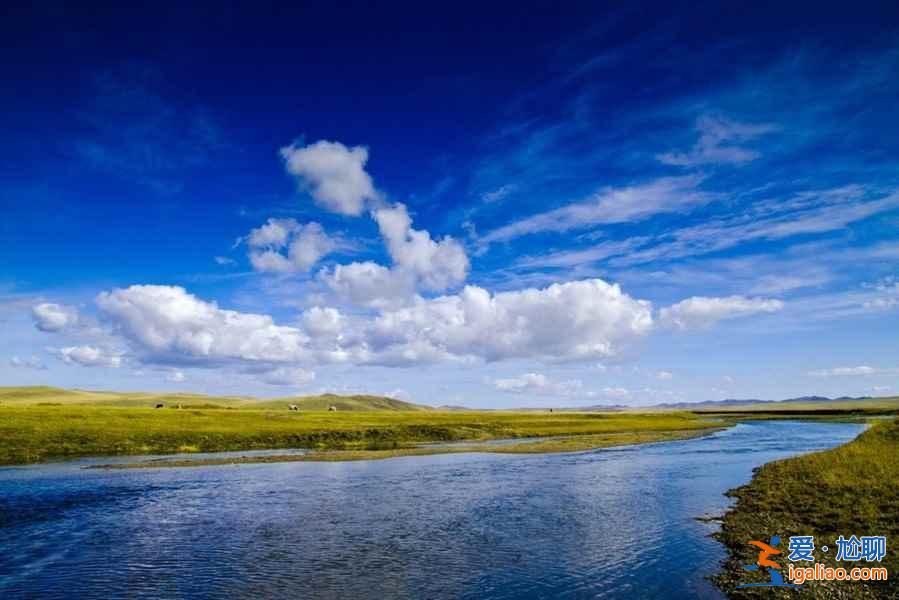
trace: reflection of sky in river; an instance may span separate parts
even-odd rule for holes
[[[348,463],[292,463],[127,471],[82,470],[77,463],[0,469],[0,597],[12,598],[28,596],[106,598],[127,593],[132,597],[294,598],[475,597],[503,598],[556,597],[719,597],[704,579],[724,556],[722,548],[707,535],[713,528],[694,517],[722,512],[728,503],[721,493],[750,479],[752,468],[770,460],[849,441],[862,426],[816,423],[757,422],[700,439],[564,455],[443,455]]]

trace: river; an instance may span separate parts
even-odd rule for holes
[[[863,425],[807,422],[748,422],[703,438],[569,454],[520,455],[452,454],[340,463],[284,463],[168,469],[90,470],[81,468],[97,459],[0,469],[0,598],[222,598],[424,598],[720,598],[720,594],[706,579],[725,557],[724,548],[709,536],[716,527],[695,517],[720,514],[731,504],[723,492],[749,481],[752,469],[769,461],[846,443],[862,431]]]

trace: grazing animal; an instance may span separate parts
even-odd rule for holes
[[[292,411],[297,411],[299,410],[299,406],[295,404],[290,404],[289,406],[289,410]]]
[[[156,409],[164,408],[164,404],[160,403],[155,406]]]
[[[335,412],[337,411],[337,407],[333,405],[331,405],[328,407],[328,411],[331,412]]]

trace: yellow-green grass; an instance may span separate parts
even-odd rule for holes
[[[300,454],[253,456],[238,456],[169,460],[151,460],[139,462],[115,463],[95,465],[90,467],[96,469],[132,469],[155,468],[190,467],[288,462],[325,462],[375,460],[408,456],[417,456],[479,452],[511,454],[526,454],[574,452],[625,445],[680,440],[706,435],[720,428],[704,428],[692,430],[626,432],[594,435],[588,434],[568,437],[552,438],[536,442],[527,442],[498,445],[459,445],[439,447],[419,446],[400,447],[376,450],[329,450]]]
[[[110,407],[153,408],[161,403],[169,409],[180,405],[184,408],[270,410],[286,410],[289,405],[294,404],[302,411],[321,411],[333,406],[342,411],[375,410],[432,410],[431,407],[415,404],[381,396],[365,395],[342,395],[328,394],[279,398],[267,400],[240,396],[211,396],[202,394],[92,391],[67,389],[44,386],[0,387],[0,406],[71,405],[105,406]]]
[[[290,448],[353,450],[384,449],[426,442],[534,437],[656,433],[705,430],[722,426],[688,413],[627,414],[615,413],[547,413],[484,411],[434,411],[308,412],[248,410],[116,408],[78,405],[47,406],[38,404],[22,406],[0,404],[0,464],[18,464],[78,456],[124,455]],[[579,450],[575,441],[557,441],[555,446]],[[544,444],[543,449],[530,451],[551,451],[551,445]]]
[[[746,543],[750,540],[767,540],[774,535],[782,536],[781,549],[785,548],[790,535],[814,535],[817,547],[828,545],[829,553],[816,552],[817,561],[829,566],[886,566],[890,572],[890,579],[884,583],[838,582],[807,582],[795,597],[852,598],[899,597],[899,476],[899,421],[891,420],[877,423],[850,443],[836,449],[769,463],[758,470],[750,483],[729,493],[737,499],[734,508],[725,515],[720,536],[731,553],[724,570],[717,580],[722,589],[735,597],[744,593],[734,589],[735,585],[749,581],[753,574],[742,569],[743,565],[754,563],[759,551]],[[836,538],[840,536],[887,535],[887,558],[881,563],[835,563]],[[764,574],[754,574],[758,578],[764,578]]]

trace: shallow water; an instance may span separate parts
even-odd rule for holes
[[[340,463],[283,463],[177,469],[85,470],[86,461],[0,469],[0,598],[415,598],[717,598],[721,596],[705,579],[725,557],[724,549],[708,536],[715,526],[694,519],[698,516],[723,513],[729,503],[722,493],[749,480],[752,469],[768,461],[846,443],[863,430],[862,424],[749,422],[704,438],[570,454],[529,455],[455,454]]]

